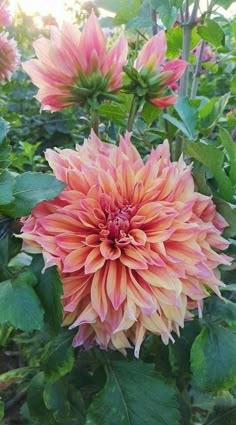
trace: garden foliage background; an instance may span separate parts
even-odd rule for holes
[[[236,310],[235,301],[236,279],[235,265],[236,251],[236,200],[235,196],[236,178],[236,25],[235,16],[226,17],[224,12],[234,3],[229,0],[209,0],[203,14],[198,1],[168,0],[98,0],[93,4],[89,1],[81,8],[77,1],[71,12],[74,20],[81,28],[93,6],[97,14],[100,7],[113,13],[112,17],[100,17],[103,28],[112,28],[110,38],[115,39],[124,26],[129,45],[129,64],[134,58],[136,53],[149,38],[164,26],[166,30],[168,60],[181,57],[189,62],[189,83],[175,88],[179,98],[174,105],[161,109],[146,101],[141,104],[133,126],[132,141],[145,160],[151,150],[167,138],[172,145],[172,158],[177,160],[182,150],[187,163],[193,162],[193,173],[197,191],[213,197],[219,211],[229,224],[224,233],[231,243],[226,253],[234,259],[231,265],[221,267],[222,280],[226,285],[222,290],[222,298],[212,295],[204,301],[203,319],[195,311],[193,320],[186,322],[174,344],[164,345],[159,336],[148,335],[142,346],[139,359],[134,359],[133,350],[128,350],[126,357],[116,351],[103,351],[96,347],[86,351],[71,346],[75,331],[61,328],[62,314],[61,300],[62,287],[56,267],[49,268],[42,275],[43,261],[41,255],[31,256],[21,251],[21,241],[13,236],[20,230],[20,217],[27,215],[36,204],[44,199],[53,199],[62,189],[61,183],[51,176],[43,154],[47,147],[74,147],[76,143],[81,144],[91,131],[91,118],[84,108],[77,106],[68,107],[52,114],[46,111],[40,112],[40,103],[34,98],[37,89],[20,66],[13,75],[11,81],[1,85],[0,110],[0,195],[1,228],[0,253],[0,420],[2,424],[47,425],[61,424],[112,425],[236,425]],[[133,95],[120,91],[117,101],[103,102],[98,108],[100,138],[113,143],[125,132]],[[19,10],[8,33],[15,38],[23,61],[34,56],[32,42],[42,35],[48,36],[51,17],[43,18],[43,26],[37,27],[33,19]],[[205,58],[202,50],[207,48]],[[195,7],[198,14],[192,15]]]

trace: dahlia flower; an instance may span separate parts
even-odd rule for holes
[[[209,44],[205,43],[204,44],[202,55],[202,62],[208,62],[215,63],[216,59],[216,54],[212,49]],[[201,47],[202,42],[200,42],[192,51],[193,55],[197,58],[199,55]]]
[[[43,253],[46,267],[57,265],[63,284],[64,325],[70,325],[70,329],[79,327],[72,344],[87,348],[96,343],[103,349],[114,348],[123,351],[134,344],[136,357],[146,333],[159,334],[166,345],[173,338],[171,331],[179,333],[179,327],[183,327],[185,319],[192,318],[191,310],[197,308],[201,317],[203,300],[213,291],[220,296],[219,287],[223,286],[216,268],[221,264],[230,264],[230,258],[218,251],[228,248],[228,242],[220,235],[227,223],[217,212],[211,198],[195,192],[191,169],[180,157],[178,162],[171,163],[168,141],[153,150],[145,164],[130,140],[130,134],[121,137],[119,147],[101,142],[93,131],[91,137],[75,151],[68,149],[46,150],[46,157],[57,178],[65,182],[67,186],[55,200],[41,202],[33,210],[30,216],[23,218],[22,237],[24,250],[30,253]]]
[[[2,26],[6,27],[10,25],[11,25],[12,21],[11,15],[7,4],[5,0],[0,0],[0,26]]]
[[[106,39],[99,25],[98,20],[93,12],[88,19],[81,33],[74,25],[67,23],[64,24],[61,30],[55,26],[51,26],[51,39],[41,38],[34,43],[34,48],[38,59],[32,59],[23,63],[23,67],[39,90],[36,97],[41,103],[43,109],[54,111],[59,110],[67,106],[74,104],[84,104],[88,102],[90,106],[103,99],[111,97],[121,87],[123,75],[122,69],[126,62],[127,58],[127,42],[123,34],[109,52],[106,51]]]
[[[0,33],[0,83],[2,83],[6,80],[10,80],[12,74],[16,69],[19,63],[20,56],[16,46],[16,43],[14,39],[8,39],[8,34],[6,33]]]
[[[173,94],[165,95],[166,88],[171,88],[180,78],[183,74],[187,65],[186,61],[178,59],[167,61],[165,59],[165,55],[167,48],[165,34],[164,30],[152,37],[148,42],[147,41],[141,50],[135,62],[134,67],[138,72],[142,80],[142,86],[146,83],[148,88],[147,91],[147,97],[151,103],[159,107],[163,108],[173,104],[176,102],[177,96]]]

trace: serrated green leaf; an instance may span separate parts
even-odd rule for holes
[[[175,393],[174,388],[170,385],[162,381],[153,369],[152,365],[143,363],[141,360],[137,361],[132,361],[119,361],[115,362],[108,361],[106,365],[107,375],[107,381],[104,388],[95,398],[88,410],[86,425],[142,425],[146,424],[151,425],[179,425],[180,416],[175,398]]]
[[[48,380],[52,382],[67,374],[72,370],[74,363],[74,352],[72,346],[72,342],[73,334],[63,331],[46,346],[45,353],[43,358],[44,370]]]
[[[25,285],[20,284],[16,285],[17,279],[15,279],[13,284],[10,280],[6,281],[0,283],[0,324],[8,323],[14,327],[15,329],[19,329],[25,331],[40,330],[43,326],[43,317],[44,313],[38,297],[32,287]]]
[[[15,186],[13,191],[14,201],[10,204],[6,206],[1,208],[1,212],[14,218],[27,215],[31,212],[32,208],[40,202],[44,200],[48,200],[53,199],[62,191],[65,186],[65,184],[57,179],[51,175],[40,173],[27,172],[19,175],[15,178]]]
[[[168,114],[165,113],[161,116],[165,119],[172,124],[177,128],[182,131],[183,134],[187,136],[187,137],[191,139],[191,135],[190,135],[188,130],[185,126],[184,123],[172,116]]]
[[[214,146],[203,143],[188,142],[185,148],[185,152],[193,158],[206,166],[212,173],[218,184],[219,189],[218,191],[220,196],[224,199],[230,201],[234,197],[235,191],[233,186],[229,178],[226,174],[223,168],[224,153]]]
[[[232,388],[236,383],[236,334],[225,328],[220,326],[211,325],[211,326],[204,327],[193,343],[191,351],[191,367],[193,375],[193,381],[196,386],[203,390],[212,392]]]
[[[112,104],[106,105],[108,104],[101,104],[98,110],[99,115],[109,120],[111,120],[116,124],[124,126],[124,121],[126,113],[123,108],[122,105],[116,104]]]
[[[202,39],[207,41],[217,47],[221,45],[222,45],[224,38],[224,32],[219,24],[215,21],[210,19],[206,19],[205,24],[204,26],[199,26],[197,29],[198,34],[200,35]]]
[[[31,416],[36,419],[38,423],[43,424],[47,424],[47,425],[51,424],[51,416],[52,416],[51,412],[47,410],[44,401],[43,397],[43,393],[45,385],[45,380],[44,373],[40,372],[33,378],[29,386],[27,393],[27,402],[29,410]]]
[[[212,0],[212,4],[213,3],[222,7],[226,10],[236,1],[234,0]]]
[[[0,176],[0,205],[6,205],[10,203],[14,200],[13,194],[13,190],[15,182],[15,179],[12,174],[7,171],[4,171]]]

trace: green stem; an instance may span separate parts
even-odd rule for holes
[[[201,67],[203,54],[205,46],[205,41],[202,41],[200,47],[197,59],[195,71],[193,77],[193,79],[191,91],[191,98],[195,98],[197,93],[198,84],[199,78],[201,74]]]
[[[99,121],[99,117],[97,113],[97,111],[95,111],[95,110],[91,108],[90,112],[91,116],[91,126],[94,131],[96,134],[97,135],[98,135]]]
[[[134,94],[130,110],[127,126],[127,130],[130,131],[132,131],[136,115],[139,108],[139,103],[138,99]]]

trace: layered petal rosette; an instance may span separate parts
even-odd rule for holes
[[[19,64],[20,60],[20,55],[17,49],[16,43],[14,39],[9,39],[8,37],[8,33],[0,33],[0,83],[2,83],[6,81],[6,80],[10,80],[12,74],[16,69]]]
[[[12,24],[12,20],[11,14],[7,3],[5,0],[0,0],[0,26],[6,27]]]
[[[121,36],[113,47],[108,52],[106,49],[106,39],[99,25],[98,20],[92,11],[81,33],[74,24],[65,23],[61,30],[56,26],[51,26],[51,39],[41,38],[34,43],[34,48],[38,59],[32,59],[23,63],[23,67],[39,90],[36,97],[41,103],[43,109],[47,109],[53,111],[59,110],[67,106],[74,104],[79,104],[83,105],[87,102],[93,104],[107,98],[112,97],[112,94],[117,92],[122,84],[123,73],[122,69],[127,60],[128,45],[124,35]]]
[[[185,60],[178,59],[167,61],[165,57],[167,46],[166,42],[165,31],[163,30],[146,42],[140,52],[135,62],[134,67],[138,72],[142,87],[146,87],[146,96],[151,103],[161,108],[167,107],[175,103],[177,98],[176,94],[167,94],[166,91],[176,86],[176,82],[180,79],[186,69],[187,63]]]
[[[217,213],[211,198],[195,192],[191,169],[181,158],[176,162],[171,163],[168,141],[153,150],[145,164],[131,142],[129,133],[121,137],[119,147],[101,142],[93,132],[90,138],[75,151],[68,149],[46,150],[46,157],[57,178],[66,183],[66,189],[54,200],[41,202],[33,210],[30,216],[24,218],[22,227],[23,249],[30,253],[43,253],[46,268],[57,264],[63,284],[64,325],[70,325],[70,329],[79,327],[72,345],[89,347],[96,343],[103,349],[112,348],[124,351],[127,347],[135,346],[135,356],[139,355],[140,346],[147,332],[160,335],[164,343],[173,340],[172,331],[179,333],[179,327],[184,327],[184,320],[192,317],[191,310],[197,308],[201,317],[203,301],[212,291],[220,296],[219,287],[223,286],[217,268],[221,264],[228,265],[231,259],[220,252],[228,247],[228,242],[220,235],[227,224],[222,216]]]

